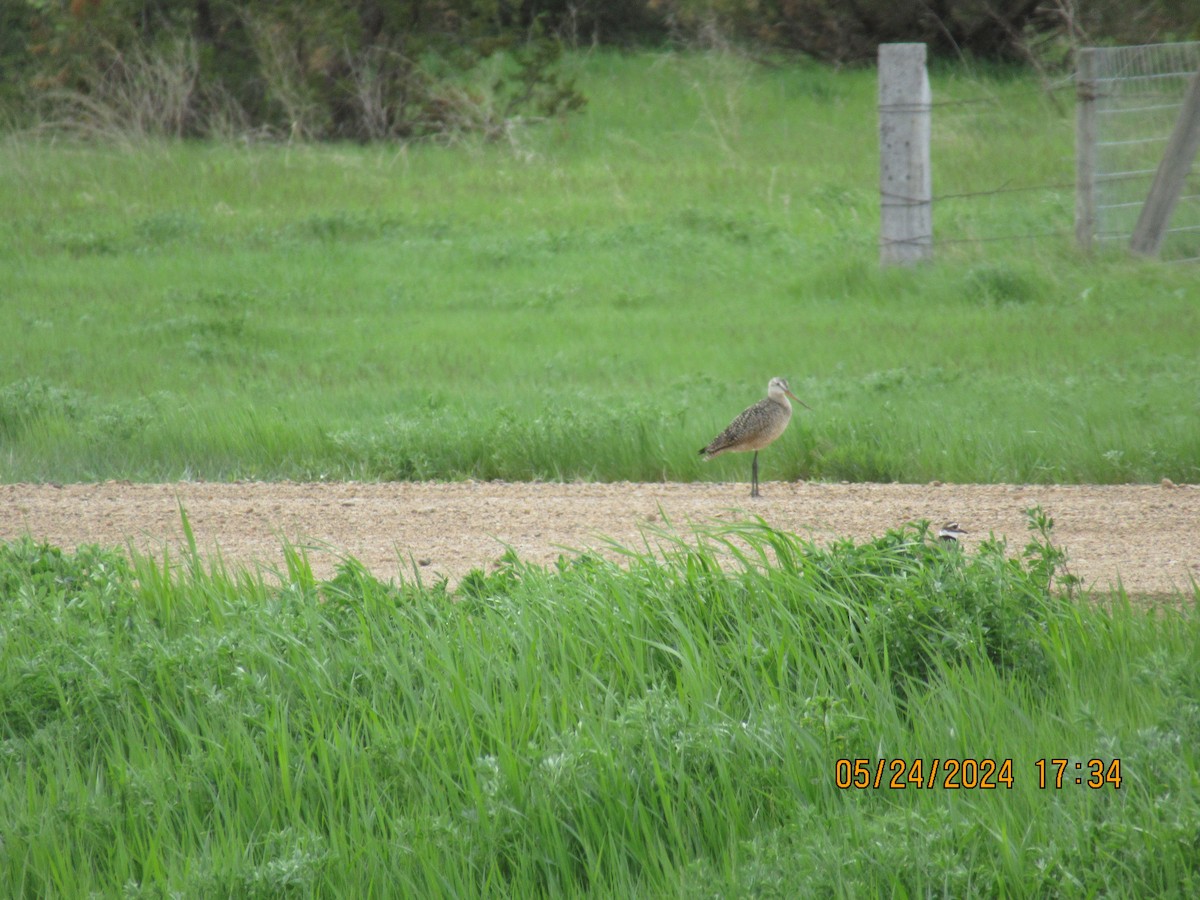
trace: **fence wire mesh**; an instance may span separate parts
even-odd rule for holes
[[[1163,153],[1179,115],[1188,85],[1200,68],[1200,41],[1183,43],[1103,48],[1095,50],[1096,144],[1095,237],[1099,242],[1129,242]],[[1163,243],[1161,254],[1164,260],[1200,259],[1200,174],[1194,165],[1176,206]]]

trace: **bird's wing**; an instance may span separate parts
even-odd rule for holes
[[[726,429],[719,434],[704,450],[708,453],[717,453],[734,445],[748,432],[750,423],[759,418],[760,409],[767,401],[762,401],[746,409],[735,418]]]

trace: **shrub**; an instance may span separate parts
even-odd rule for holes
[[[509,134],[513,122],[563,115],[582,107],[583,98],[559,69],[560,44],[534,21],[521,31],[502,29],[496,3],[466,1],[438,3],[376,2],[352,8],[312,0],[296,4],[212,2],[147,4],[136,0],[96,0],[65,5],[26,2],[5,16],[17,24],[0,43],[0,59],[20,73],[25,101],[44,125],[89,136],[108,137],[269,135],[302,139],[412,139],[472,132],[495,138]]]
[[[1110,40],[1133,43],[1181,39],[1200,33],[1200,12],[1186,0],[1151,0],[1133,17],[1123,0],[1060,0],[1049,5],[1035,0],[934,0],[862,0],[850,4],[834,0],[649,0],[684,36],[692,38],[716,35],[768,46],[800,51],[828,61],[849,62],[873,60],[879,43],[905,41],[928,43],[933,56],[950,57],[968,56],[996,60],[1024,60],[1028,55],[1028,43],[1032,37],[1068,33],[1073,39],[1091,42]]]

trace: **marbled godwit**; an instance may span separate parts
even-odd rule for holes
[[[790,420],[792,409],[788,397],[808,409],[806,405],[790,392],[788,382],[783,377],[775,377],[769,381],[767,398],[746,409],[734,419],[730,425],[707,446],[698,452],[707,460],[726,452],[754,451],[752,467],[752,497],[758,497],[758,451],[772,443],[784,432]]]

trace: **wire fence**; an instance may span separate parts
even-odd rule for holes
[[[932,203],[933,234],[882,238],[882,243],[921,243],[935,248],[991,245],[1000,242],[1069,241],[1079,237],[1076,216],[1077,191],[1076,144],[1079,139],[1095,140],[1095,214],[1089,237],[1113,246],[1128,243],[1180,111],[1189,81],[1200,66],[1200,43],[1111,48],[1101,50],[1095,137],[1078,135],[1074,109],[1078,87],[1075,73],[1048,83],[1038,90],[1007,90],[1002,85],[983,95],[881,106],[881,114],[930,114],[932,122],[929,150],[934,190],[931,199],[885,192],[880,202],[890,208]],[[1200,261],[1200,172],[1193,170],[1177,205],[1160,252],[1164,261]],[[972,164],[973,158],[994,158],[998,146],[1021,174],[989,182],[989,173]]]
[[[1129,242],[1164,150],[1178,118],[1189,82],[1200,69],[1200,42],[1180,43],[1093,49],[1095,61],[1095,240],[1103,242]],[[1164,260],[1185,261],[1200,260],[1200,173],[1193,167],[1176,205],[1160,251]]]
[[[926,196],[912,196],[884,188],[880,205],[891,208],[931,206],[932,234],[881,232],[881,245],[903,244],[928,246],[938,256],[941,249],[961,253],[1006,242],[1070,241],[1073,233],[1074,182],[1074,133],[1070,110],[1074,80],[1069,76],[1033,89],[1001,81],[981,89],[985,92],[967,96],[950,96],[957,86],[943,88],[927,103],[898,102],[880,105],[881,121],[884,116],[928,116],[928,155],[933,191]],[[998,155],[1017,165],[994,166]],[[969,88],[979,92],[980,84],[975,81]]]
[[[1069,112],[1074,80],[1068,76],[1033,90],[994,90],[983,96],[938,100],[932,104],[933,128],[931,155],[936,180],[933,202],[937,246],[958,249],[1007,243],[1025,245],[1056,241],[1066,243],[1072,239],[1074,195],[1073,124]],[[971,165],[971,144],[986,145],[993,151],[998,147],[1013,165],[1006,165],[1003,174]]]

